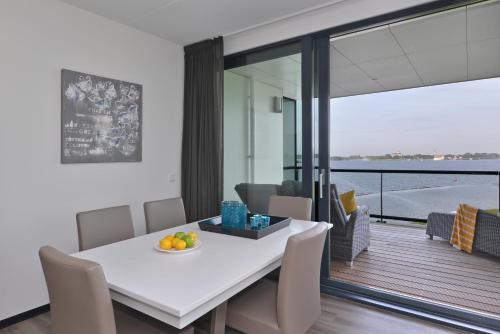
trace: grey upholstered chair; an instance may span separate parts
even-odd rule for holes
[[[120,241],[135,237],[134,236],[133,224],[129,205],[125,205],[77,213],[76,217],[77,222],[79,245],[80,251]]]
[[[234,188],[242,201],[242,202],[246,204],[250,212],[264,214],[268,214],[270,197],[274,195],[283,196],[301,196],[303,193],[302,182],[290,180],[284,180],[281,185],[279,184],[261,184],[243,183],[237,184]]]
[[[247,204],[248,210],[252,213],[267,214],[270,197],[273,195],[278,195],[279,189],[279,185],[273,184],[258,184],[242,183],[235,186],[235,190],[241,199],[243,203]]]
[[[370,244],[370,223],[368,211],[368,207],[359,205],[356,211],[347,216],[339,197],[336,186],[332,183],[331,188],[331,204],[330,208],[331,214],[331,222],[334,226],[330,238],[331,257],[343,260],[352,267],[353,261],[363,250],[367,250]]]
[[[320,288],[320,274],[321,258],[327,230],[326,223],[318,223],[315,227],[289,238],[283,259],[279,283],[267,280],[263,280],[259,283],[231,300],[228,305],[226,322],[228,326],[248,334],[304,334],[311,327],[321,314]]]
[[[192,326],[181,331],[145,316],[135,317],[135,312],[120,308],[114,311],[106,280],[101,266],[97,263],[69,256],[49,246],[40,248],[39,254],[46,281],[50,299],[51,333],[56,334],[141,334],[194,333]]]
[[[301,220],[311,220],[312,200],[309,198],[300,197],[284,196],[278,196],[274,195],[270,197],[269,203],[268,214],[273,216],[290,217],[294,219]]]
[[[146,221],[146,227],[147,233],[151,233],[186,224],[186,216],[182,198],[171,198],[162,200],[152,201],[144,203],[144,209]]]

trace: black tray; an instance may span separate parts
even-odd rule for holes
[[[235,228],[223,228],[221,223],[219,224],[213,224],[213,219],[204,220],[198,223],[201,230],[206,231],[230,235],[247,238],[254,239],[259,239],[286,227],[290,224],[291,218],[282,217],[274,216],[270,216],[270,224],[267,228],[256,230],[251,230],[249,224],[250,218],[254,214],[247,214],[247,223],[245,229]]]

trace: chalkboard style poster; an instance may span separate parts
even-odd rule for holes
[[[61,139],[62,163],[133,162],[142,161],[142,86],[137,84],[97,76],[63,69],[62,74],[62,134]]]

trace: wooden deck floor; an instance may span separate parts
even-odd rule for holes
[[[371,224],[371,244],[369,250],[362,253],[357,257],[352,268],[340,261],[332,261],[331,272],[331,278],[399,293],[432,301],[460,307],[500,317],[500,260],[491,257],[474,254],[470,255],[455,249],[448,242],[437,237],[433,240],[428,239],[424,229],[376,223]]]

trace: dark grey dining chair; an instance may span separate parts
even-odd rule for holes
[[[259,283],[229,301],[227,312],[227,326],[248,334],[304,334],[311,327],[321,314],[320,287],[320,270],[322,253],[327,232],[327,223],[318,223],[315,227],[293,236],[288,239],[282,263],[279,281],[278,283],[265,279]]]
[[[134,237],[134,232],[132,218],[129,205],[120,206],[76,213],[79,245],[80,251],[132,238]]]
[[[146,223],[146,229],[147,233],[151,233],[186,224],[186,218],[184,206],[182,198],[171,198],[169,199],[159,200],[147,202],[144,203],[144,208]]]

